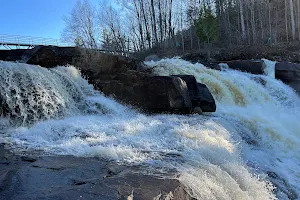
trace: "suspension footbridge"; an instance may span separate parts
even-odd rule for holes
[[[74,44],[62,42],[60,40],[51,38],[36,37],[26,36],[12,35],[0,34],[0,48],[10,49],[15,48],[33,48],[36,46],[52,46],[65,47],[69,47],[74,46]]]

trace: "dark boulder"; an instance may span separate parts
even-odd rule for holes
[[[203,112],[215,112],[216,110],[216,104],[214,98],[209,90],[206,85],[201,83],[197,83],[198,85],[199,90],[200,94],[199,98],[200,104],[200,106]]]
[[[192,104],[188,93],[188,89],[186,84],[183,80],[178,77],[166,76],[154,76],[144,73],[133,70],[128,70],[127,72],[121,73],[115,76],[113,80],[104,80],[98,79],[95,85],[105,94],[113,96],[117,99],[125,103],[130,104],[138,108],[147,112],[154,113],[160,112],[181,113],[191,113],[192,109]]]
[[[275,75],[276,79],[278,79],[289,85],[291,87],[299,94],[300,94],[300,64],[293,63],[287,62],[280,62],[275,64]]]
[[[191,100],[193,108],[194,107],[200,107],[199,96],[200,96],[199,91],[197,84],[197,82],[194,76],[190,75],[173,75],[174,77],[178,77],[185,81],[187,85],[188,89],[189,96]]]
[[[22,57],[23,53],[27,50],[23,49],[17,49],[13,50],[0,50],[0,60],[7,61],[17,61],[22,59]]]
[[[179,77],[186,82],[188,89],[189,94],[192,104],[193,108],[202,108],[200,109],[204,112],[215,112],[216,110],[216,106],[215,101],[208,88],[204,84],[198,83],[197,82],[194,76],[190,75],[176,75],[174,76]]]
[[[155,76],[134,70],[128,70],[123,72],[112,75],[103,75],[99,76],[94,85],[98,89],[107,95],[112,96],[116,99],[128,104],[132,105],[141,110],[152,113],[168,112],[169,113],[192,113],[193,111],[197,113],[206,112],[215,112],[216,108],[215,102],[213,97],[206,86],[202,84],[199,86],[194,76],[188,75],[164,76]]]
[[[288,85],[292,88],[299,94],[300,94],[300,79],[299,81],[295,80],[297,81],[290,81],[289,80]]]
[[[280,63],[276,63],[275,68],[275,77],[278,79],[282,80],[283,82],[300,81],[300,64],[285,62],[278,62]]]
[[[145,84],[146,98],[148,95],[147,102],[147,107],[151,108],[151,110],[163,111],[165,110],[169,112],[190,113],[192,110],[192,105],[191,100],[188,93],[188,89],[187,85],[185,81],[178,77],[164,76],[154,76],[149,78]]]
[[[190,61],[192,63],[202,63],[203,61],[207,61],[207,55],[204,53],[190,53],[188,54],[187,54],[181,57],[184,60]]]
[[[222,70],[222,67],[218,64],[220,63],[214,62],[203,62],[205,63],[201,63],[208,68],[220,71]]]
[[[261,60],[235,60],[226,62],[228,64],[229,68],[236,70],[253,74],[264,74],[264,70],[265,66],[264,62]]]
[[[53,67],[61,65],[71,64],[73,59],[75,55],[79,55],[76,48],[72,47],[66,47],[46,46],[37,46],[38,50],[35,51],[33,48],[33,53],[26,54],[26,55],[30,55],[32,57],[26,58],[28,64],[41,65],[39,66],[50,68],[48,67]]]

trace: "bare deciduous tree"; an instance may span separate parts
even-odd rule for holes
[[[97,28],[95,23],[96,15],[95,10],[88,1],[89,0],[83,0],[85,1],[78,0],[75,6],[71,12],[69,16],[66,16],[63,18],[66,24],[66,26],[62,33],[62,37],[64,41],[73,43],[74,42],[80,40],[80,41],[82,45],[83,46],[87,48],[97,48],[97,37],[96,39]]]

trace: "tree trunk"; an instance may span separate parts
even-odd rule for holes
[[[185,51],[185,45],[184,38],[183,31],[182,29],[181,36],[182,41],[182,45],[183,55]]]
[[[151,47],[151,38],[149,30],[147,17],[145,12],[144,5],[144,1],[142,0],[140,0],[141,11],[143,16],[145,29],[146,29],[146,40],[148,41],[148,45],[150,49]]]
[[[151,7],[150,5],[148,9],[149,9],[150,24],[149,26],[151,27],[151,46],[153,47],[156,43],[154,32],[155,21],[154,23],[153,18]]]
[[[262,5],[259,13],[260,22],[261,36],[261,40],[263,43],[264,37],[264,23],[263,12],[263,8]]]
[[[157,31],[156,24],[156,19],[154,5],[154,0],[151,0],[151,7],[152,13],[153,25],[154,35],[155,41],[155,45],[158,41]]]
[[[279,22],[278,18],[278,13],[279,15],[278,11],[279,13],[278,8],[278,4],[276,4],[278,2],[275,2],[276,5],[275,6],[275,29],[274,34],[275,32],[274,40],[275,44],[277,44],[278,34],[278,20]]]
[[[252,40],[254,45],[256,42],[256,32],[255,19],[254,4],[254,0],[251,0],[251,8],[250,6],[251,12],[251,22],[252,34],[252,38],[253,38]]]
[[[160,42],[162,45],[163,37],[163,29],[162,16],[161,1],[162,0],[158,0],[159,14],[159,20],[160,34]]]
[[[297,4],[298,10],[297,15],[298,13],[298,26],[297,24],[298,28],[299,40],[300,42],[300,0],[297,0]]]
[[[172,21],[172,8],[173,4],[172,6],[172,0],[170,0],[169,5],[169,36],[170,40],[174,39],[173,36]]]
[[[245,41],[246,39],[246,35],[245,24],[244,17],[243,4],[243,0],[241,0],[239,1],[240,7],[240,15],[241,21],[242,35],[242,40]]]
[[[190,28],[190,35],[191,47],[191,51],[193,48],[193,38],[192,29],[192,25]]]
[[[292,35],[292,39],[295,40],[295,26],[294,11],[293,0],[289,0],[290,2],[290,8],[291,22]]]
[[[165,13],[164,11],[163,16],[164,32],[165,39],[164,43],[164,47],[167,48],[167,42],[168,44],[167,35],[168,31],[167,16],[167,0],[165,0],[164,7]]]
[[[250,23],[248,10],[245,10],[245,15],[246,29],[246,36],[248,43],[249,46],[251,43],[250,31],[250,27],[249,23]]]
[[[289,34],[288,31],[289,33],[288,28],[288,15],[287,11],[288,7],[287,4],[287,0],[285,0],[285,23],[286,35],[286,39],[288,43],[289,41]]]
[[[136,3],[136,0],[134,0],[134,4],[135,8],[138,21],[139,30],[140,36],[141,45],[141,49],[144,50],[144,41],[143,30],[141,20],[140,14]]]
[[[268,12],[269,26],[269,35],[270,33],[268,41],[269,39],[269,42],[272,36],[272,28],[271,13],[271,9],[270,0],[268,0]]]
[[[232,32],[231,28],[230,15],[228,11],[226,15],[225,14],[226,18],[225,21],[227,22],[225,23],[227,28],[227,32],[229,32],[225,35],[227,35],[227,38],[229,38],[229,43],[231,46],[232,42]]]

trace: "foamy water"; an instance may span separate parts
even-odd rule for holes
[[[185,74],[193,74],[198,81],[207,85],[217,102],[217,113],[209,113],[204,116],[194,115],[187,116],[173,115],[160,115],[146,116],[120,104],[113,100],[93,91],[81,77],[79,71],[72,67],[61,67],[51,70],[20,64],[0,63],[0,71],[12,67],[12,74],[21,70],[25,67],[29,67],[33,70],[27,73],[37,77],[36,71],[49,77],[46,82],[60,72],[58,80],[63,83],[62,77],[68,77],[68,83],[74,84],[69,87],[61,86],[59,90],[62,100],[72,93],[69,88],[76,87],[76,94],[81,94],[78,102],[71,103],[72,107],[64,106],[67,110],[61,117],[51,111],[44,121],[38,120],[33,124],[9,128],[8,122],[14,119],[3,118],[0,124],[6,124],[3,139],[14,148],[21,151],[38,150],[59,155],[94,156],[107,158],[123,163],[146,166],[167,176],[169,171],[177,170],[179,175],[175,177],[191,189],[193,195],[199,199],[275,199],[275,193],[279,199],[288,199],[287,195],[281,192],[292,188],[300,197],[300,149],[300,125],[297,120],[300,116],[299,98],[292,89],[272,77],[272,70],[266,70],[267,76],[261,75],[252,75],[224,68],[220,71],[209,69],[200,64],[194,64],[178,59],[166,59],[156,62],[147,62],[148,66],[154,67],[154,72],[160,75]],[[270,181],[267,174],[271,172],[276,173],[285,183],[273,183],[281,187],[279,192],[275,192],[275,187]],[[265,62],[267,67],[272,68],[272,63]],[[49,87],[47,83],[42,82],[41,87]],[[11,80],[12,88],[17,88]]]

